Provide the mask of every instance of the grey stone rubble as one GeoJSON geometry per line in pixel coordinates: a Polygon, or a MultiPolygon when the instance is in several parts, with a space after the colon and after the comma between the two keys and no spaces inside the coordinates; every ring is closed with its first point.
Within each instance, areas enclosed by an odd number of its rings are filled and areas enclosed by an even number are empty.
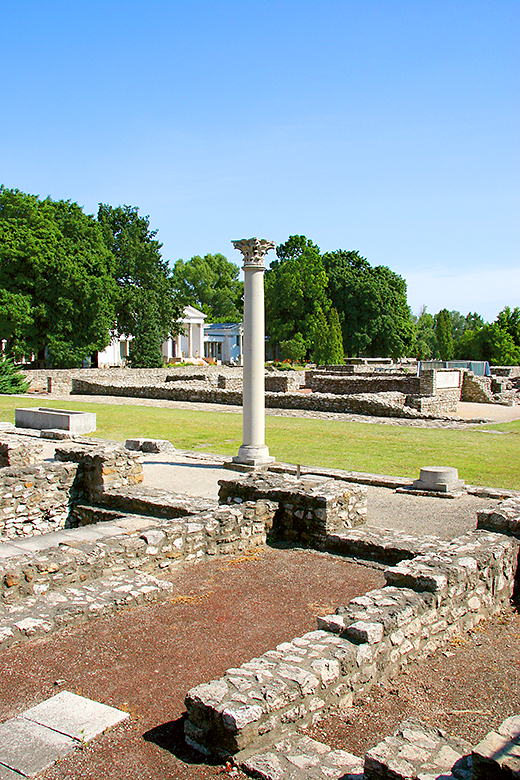
{"type": "Polygon", "coordinates": [[[261,780],[512,780],[520,775],[520,716],[513,716],[506,719],[496,732],[491,732],[474,748],[466,741],[415,719],[404,721],[394,733],[369,750],[363,759],[341,750],[333,750],[328,746],[310,738],[301,732],[288,735],[264,749],[249,755],[238,753],[233,759],[246,773],[261,780]]]}
{"type": "Polygon", "coordinates": [[[33,776],[41,772],[72,751],[88,742],[99,734],[125,720],[129,717],[127,713],[67,691],[62,692],[27,710],[17,717],[0,724],[0,779],[5,780],[14,780],[21,777],[33,776]]]}
{"type": "Polygon", "coordinates": [[[328,746],[301,733],[291,735],[270,746],[268,750],[253,755],[247,759],[237,762],[247,774],[262,780],[364,780],[364,760],[343,750],[333,750],[328,746]]]}
{"type": "Polygon", "coordinates": [[[125,442],[125,447],[126,449],[139,451],[147,453],[174,452],[175,448],[169,440],[149,439],[127,439],[125,442]]]}
{"type": "Polygon", "coordinates": [[[0,605],[0,649],[4,649],[16,643],[46,635],[54,631],[138,605],[152,602],[170,595],[173,587],[171,583],[140,572],[135,572],[125,575],[111,576],[74,587],[65,587],[47,590],[13,603],[0,605]]]}
{"type": "Polygon", "coordinates": [[[451,736],[440,730],[429,727],[422,723],[411,719],[403,723],[393,736],[388,737],[366,754],[364,765],[364,780],[387,780],[390,776],[394,780],[413,780],[413,778],[455,780],[471,780],[471,745],[462,739],[451,736]]]}
{"type": "Polygon", "coordinates": [[[490,530],[499,533],[509,534],[520,538],[520,496],[514,496],[500,503],[497,508],[489,512],[478,512],[477,517],[477,528],[490,530]]]}
{"type": "Polygon", "coordinates": [[[520,777],[520,716],[516,715],[508,718],[502,723],[497,732],[491,731],[472,751],[473,767],[472,780],[514,780],[520,777]]]}
{"type": "Polygon", "coordinates": [[[321,549],[326,549],[328,536],[341,530],[366,523],[367,494],[365,486],[344,483],[321,476],[306,474],[299,479],[288,474],[280,475],[266,472],[219,480],[219,500],[222,504],[267,499],[277,502],[278,508],[273,520],[271,538],[288,542],[302,542],[321,549]]]}

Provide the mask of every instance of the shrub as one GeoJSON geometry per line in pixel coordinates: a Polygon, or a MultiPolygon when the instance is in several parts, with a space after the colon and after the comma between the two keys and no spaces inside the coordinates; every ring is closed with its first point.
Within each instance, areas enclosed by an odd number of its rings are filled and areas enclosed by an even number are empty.
{"type": "Polygon", "coordinates": [[[6,357],[0,359],[0,394],[13,394],[26,393],[30,383],[22,376],[11,358],[4,358],[6,357]]]}

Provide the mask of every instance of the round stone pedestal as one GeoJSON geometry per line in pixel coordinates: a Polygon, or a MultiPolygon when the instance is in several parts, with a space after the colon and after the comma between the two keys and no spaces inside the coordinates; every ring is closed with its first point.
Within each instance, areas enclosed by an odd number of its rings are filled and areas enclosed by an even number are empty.
{"type": "Polygon", "coordinates": [[[424,467],[420,469],[420,479],[413,482],[413,488],[419,490],[443,492],[444,493],[460,491],[464,486],[464,481],[458,478],[458,471],[455,467],[439,466],[432,466],[428,467],[424,467]]]}

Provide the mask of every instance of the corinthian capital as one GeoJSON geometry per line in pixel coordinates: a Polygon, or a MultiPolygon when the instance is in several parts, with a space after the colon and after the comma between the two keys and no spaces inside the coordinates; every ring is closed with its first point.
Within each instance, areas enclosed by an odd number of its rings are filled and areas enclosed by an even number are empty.
{"type": "Polygon", "coordinates": [[[255,238],[232,241],[234,248],[238,250],[244,255],[244,266],[257,266],[264,267],[264,256],[269,250],[274,249],[276,245],[274,242],[264,239],[259,239],[255,238]]]}

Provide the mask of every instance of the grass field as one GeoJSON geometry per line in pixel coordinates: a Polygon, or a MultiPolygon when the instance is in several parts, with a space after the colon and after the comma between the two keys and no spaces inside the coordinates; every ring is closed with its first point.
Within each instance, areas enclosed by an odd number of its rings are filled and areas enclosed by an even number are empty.
{"type": "MultiPolygon", "coordinates": [[[[447,465],[458,468],[459,476],[471,484],[520,489],[520,421],[461,430],[430,429],[318,419],[287,417],[266,417],[266,442],[271,452],[278,460],[309,466],[322,466],[418,478],[420,466],[447,465]]],[[[67,400],[58,402],[61,408],[96,412],[98,425],[96,436],[113,440],[143,437],[168,439],[179,448],[231,455],[236,454],[242,441],[242,416],[238,414],[198,411],[118,404],[81,403],[67,400]]],[[[0,396],[0,420],[14,422],[14,408],[24,406],[56,406],[56,402],[22,396],[0,396]]]]}

